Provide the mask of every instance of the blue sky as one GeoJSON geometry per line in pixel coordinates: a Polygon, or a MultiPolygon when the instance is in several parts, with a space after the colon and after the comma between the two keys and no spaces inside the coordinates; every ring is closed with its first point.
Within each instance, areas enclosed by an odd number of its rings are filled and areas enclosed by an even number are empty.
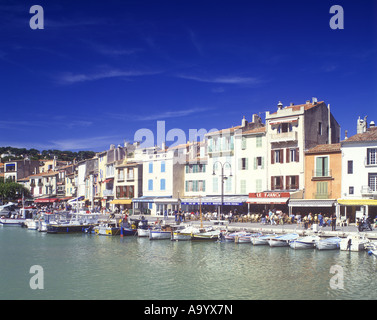
{"type": "Polygon", "coordinates": [[[21,1],[0,0],[0,107],[0,146],[69,150],[106,150],[111,143],[121,144],[125,141],[133,142],[135,131],[144,128],[156,131],[157,121],[165,121],[166,132],[176,127],[188,134],[189,129],[220,129],[239,125],[243,116],[250,120],[253,113],[275,111],[278,102],[300,104],[314,97],[331,105],[331,110],[342,128],[342,139],[346,129],[350,135],[356,134],[356,119],[361,116],[377,122],[377,2],[373,0],[354,1],[294,0],[202,1],[164,1],[122,0],[93,1],[49,0],[21,1]],[[44,30],[33,30],[29,27],[30,7],[36,4],[44,8],[44,30]],[[341,5],[344,10],[344,30],[331,30],[329,23],[331,18],[330,9],[332,5],[341,5]]]}

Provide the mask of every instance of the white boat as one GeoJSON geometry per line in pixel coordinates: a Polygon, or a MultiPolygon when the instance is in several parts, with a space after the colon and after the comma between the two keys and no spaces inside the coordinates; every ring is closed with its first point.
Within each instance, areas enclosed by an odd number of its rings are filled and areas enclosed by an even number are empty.
{"type": "Polygon", "coordinates": [[[276,234],[266,234],[268,235],[263,235],[252,238],[252,240],[251,240],[253,245],[266,245],[270,244],[268,242],[270,238],[275,237],[276,237],[276,234]]]}
{"type": "Polygon", "coordinates": [[[324,239],[319,239],[316,243],[315,245],[317,250],[333,250],[338,249],[340,248],[340,244],[341,238],[339,237],[332,237],[324,239]]]}
{"type": "Polygon", "coordinates": [[[171,239],[172,235],[173,232],[180,229],[182,229],[184,228],[183,224],[182,226],[178,225],[163,225],[161,226],[156,227],[158,228],[150,229],[149,232],[149,239],[152,240],[156,240],[171,239]]]}
{"type": "Polygon", "coordinates": [[[224,239],[222,239],[226,242],[235,242],[236,237],[241,237],[239,236],[245,235],[248,233],[244,231],[236,231],[238,232],[234,232],[228,233],[224,235],[224,239]]]}
{"type": "Polygon", "coordinates": [[[170,230],[152,229],[150,229],[149,232],[149,239],[152,240],[156,240],[171,239],[171,237],[172,231],[170,230]]]}
{"type": "Polygon", "coordinates": [[[235,237],[235,243],[251,243],[253,238],[255,238],[261,235],[260,233],[248,233],[238,236],[235,237]]]}
{"type": "Polygon", "coordinates": [[[280,236],[276,236],[269,239],[268,242],[271,247],[276,247],[289,246],[289,242],[293,240],[296,240],[299,236],[299,235],[295,233],[291,233],[289,234],[282,235],[280,236]]]}
{"type": "Polygon", "coordinates": [[[346,237],[348,238],[343,238],[340,242],[340,250],[345,251],[360,251],[364,250],[366,245],[371,241],[364,236],[357,235],[353,235],[351,236],[346,237]]]}
{"type": "Polygon", "coordinates": [[[319,241],[320,238],[317,236],[313,236],[309,235],[311,236],[306,236],[301,238],[295,239],[297,240],[292,240],[289,242],[289,246],[294,249],[314,249],[315,247],[316,241],[319,241]]]}
{"type": "Polygon", "coordinates": [[[171,240],[176,241],[182,241],[191,240],[192,234],[200,232],[198,227],[190,226],[188,226],[184,228],[183,229],[174,231],[171,236],[171,240]]]}
{"type": "Polygon", "coordinates": [[[219,230],[211,230],[209,231],[204,228],[199,230],[201,231],[198,233],[192,234],[191,240],[196,241],[216,241],[219,239],[221,231],[219,230]]]}
{"type": "Polygon", "coordinates": [[[39,226],[39,219],[26,219],[25,223],[24,223],[26,227],[30,230],[38,230],[39,226]]]}
{"type": "Polygon", "coordinates": [[[149,237],[149,231],[151,228],[148,224],[148,220],[141,220],[138,224],[137,232],[137,236],[140,237],[149,237]]]}

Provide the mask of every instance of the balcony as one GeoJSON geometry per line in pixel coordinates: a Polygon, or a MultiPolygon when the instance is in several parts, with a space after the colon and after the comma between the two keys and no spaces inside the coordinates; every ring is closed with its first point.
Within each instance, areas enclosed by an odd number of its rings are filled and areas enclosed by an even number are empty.
{"type": "Polygon", "coordinates": [[[111,189],[106,189],[104,190],[103,191],[103,196],[112,196],[114,195],[114,191],[111,189]]]}
{"type": "Polygon", "coordinates": [[[271,143],[275,143],[291,141],[297,141],[298,139],[298,134],[296,131],[292,131],[290,132],[283,132],[275,134],[271,134],[270,137],[270,139],[271,143]]]}
{"type": "Polygon", "coordinates": [[[365,197],[366,196],[377,196],[377,190],[373,190],[371,187],[366,185],[367,186],[362,186],[361,189],[361,195],[365,197]]]}
{"type": "Polygon", "coordinates": [[[332,171],[331,169],[327,169],[325,170],[312,170],[312,181],[328,180],[332,180],[334,179],[332,176],[332,171]]]}
{"type": "Polygon", "coordinates": [[[330,192],[326,192],[324,193],[313,193],[313,199],[331,199],[332,195],[332,193],[330,192]]]}

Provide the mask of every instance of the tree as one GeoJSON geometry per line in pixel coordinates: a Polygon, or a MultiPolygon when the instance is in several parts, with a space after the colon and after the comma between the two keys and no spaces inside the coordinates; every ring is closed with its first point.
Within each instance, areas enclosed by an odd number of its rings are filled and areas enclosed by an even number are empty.
{"type": "Polygon", "coordinates": [[[22,197],[23,194],[24,198],[30,196],[30,191],[22,185],[18,183],[11,181],[4,181],[4,179],[0,179],[0,198],[4,200],[14,201],[22,197]]]}

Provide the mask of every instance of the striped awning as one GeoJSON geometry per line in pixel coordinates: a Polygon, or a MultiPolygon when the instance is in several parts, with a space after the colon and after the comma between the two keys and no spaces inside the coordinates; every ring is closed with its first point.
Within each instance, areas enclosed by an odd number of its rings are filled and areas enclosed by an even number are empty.
{"type": "Polygon", "coordinates": [[[377,200],[369,199],[338,199],[338,203],[342,205],[355,206],[359,206],[368,205],[377,206],[377,200]]]}
{"type": "Polygon", "coordinates": [[[109,203],[114,204],[130,204],[132,203],[132,199],[116,199],[114,200],[113,200],[109,203]]]}
{"type": "Polygon", "coordinates": [[[289,199],[288,197],[268,198],[259,198],[255,197],[257,198],[248,198],[247,203],[252,204],[286,204],[289,199]]]}
{"type": "Polygon", "coordinates": [[[335,205],[336,201],[335,199],[291,199],[288,204],[289,207],[332,207],[335,205]]]}

